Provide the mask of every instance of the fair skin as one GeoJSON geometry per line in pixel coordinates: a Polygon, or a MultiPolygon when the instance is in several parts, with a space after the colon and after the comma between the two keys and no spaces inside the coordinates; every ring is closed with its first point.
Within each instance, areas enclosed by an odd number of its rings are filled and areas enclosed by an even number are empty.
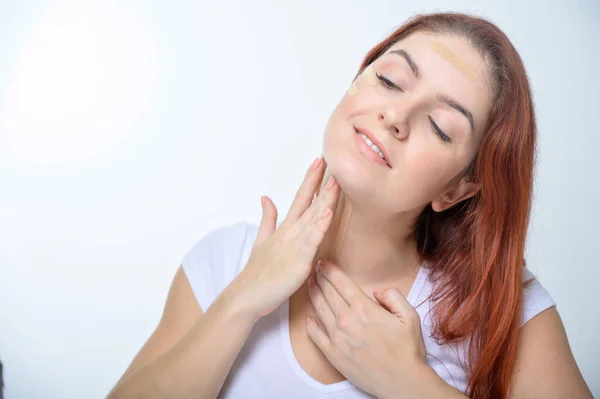
{"type": "MultiPolygon", "coordinates": [[[[322,243],[316,259],[325,259],[336,265],[372,299],[374,289],[397,287],[402,295],[407,296],[418,271],[416,244],[411,234],[411,224],[430,201],[434,210],[441,211],[475,194],[479,186],[464,179],[448,190],[448,183],[466,167],[476,153],[491,99],[484,62],[463,40],[416,33],[395,44],[373,63],[374,72],[402,88],[403,92],[387,90],[380,81],[373,87],[358,77],[356,95],[345,95],[331,115],[325,130],[323,152],[327,165],[324,183],[332,173],[343,189],[335,212],[336,216],[322,243]],[[391,168],[375,163],[356,148],[354,126],[370,130],[386,148],[391,168]],[[431,42],[439,40],[468,63],[478,74],[474,80],[464,75],[432,49],[431,42]],[[453,97],[473,114],[475,130],[471,131],[470,122],[463,114],[435,98],[439,92],[453,97]],[[340,220],[347,207],[353,208],[344,243],[335,240],[340,234],[340,220]],[[432,130],[429,115],[452,142],[446,142],[432,130]],[[404,51],[418,67],[420,78],[416,77],[405,58],[395,51],[404,51]]],[[[305,332],[306,315],[316,316],[309,299],[308,290],[305,286],[290,297],[290,326],[292,345],[300,364],[310,369],[315,363],[322,366],[314,369],[315,378],[329,384],[346,379],[326,358],[305,332]]]]}
{"type": "MultiPolygon", "coordinates": [[[[347,378],[368,392],[371,386],[381,398],[399,398],[394,393],[401,391],[409,397],[462,397],[419,360],[422,354],[420,326],[405,299],[413,283],[419,266],[414,241],[409,233],[414,219],[429,202],[435,211],[442,211],[476,194],[479,186],[465,179],[451,187],[447,184],[471,162],[480,143],[492,96],[487,80],[485,62],[463,39],[415,33],[393,46],[373,64],[374,71],[402,88],[403,92],[386,90],[379,80],[374,87],[357,80],[357,92],[354,96],[345,95],[332,114],[325,130],[323,152],[326,161],[322,188],[331,174],[335,176],[342,190],[335,207],[333,220],[323,239],[315,258],[330,261],[314,281],[314,273],[290,298],[290,334],[294,353],[307,373],[324,384],[330,384],[347,378]],[[339,348],[349,343],[340,338],[333,344],[331,338],[336,327],[330,316],[340,311],[350,315],[344,325],[358,336],[372,338],[361,343],[373,350],[389,353],[407,354],[362,370],[367,354],[356,351],[350,356],[339,348]],[[389,168],[375,162],[356,149],[353,126],[369,129],[387,148],[389,168]],[[433,39],[440,41],[474,70],[476,78],[472,80],[431,49],[433,39]],[[464,114],[435,99],[439,91],[454,98],[472,113],[474,131],[464,114]],[[343,242],[338,241],[342,217],[351,207],[351,216],[343,242]],[[421,77],[416,77],[403,56],[390,52],[401,49],[418,65],[421,77]],[[452,141],[447,142],[431,129],[429,116],[452,141]],[[377,347],[380,342],[397,343],[397,351],[377,347]],[[373,290],[391,288],[384,296],[373,295],[373,290]],[[353,324],[357,320],[370,320],[374,323],[353,324]],[[358,316],[347,311],[359,308],[358,316]],[[407,381],[399,387],[394,385],[403,379],[407,381]],[[402,341],[393,338],[405,333],[402,341]],[[347,307],[350,302],[361,306],[347,307]],[[314,321],[305,321],[310,314],[314,321]]],[[[199,307],[183,271],[179,269],[172,284],[161,321],[121,379],[125,380],[144,369],[155,369],[162,378],[162,390],[166,386],[180,387],[191,378],[190,368],[200,375],[204,363],[192,358],[197,344],[193,337],[212,323],[223,327],[201,336],[208,347],[229,341],[241,342],[251,327],[222,316],[229,307],[227,299],[219,299],[205,315],[199,307]]],[[[555,308],[550,308],[531,319],[522,328],[511,398],[551,397],[590,398],[590,393],[573,358],[562,323],[555,308]]],[[[149,384],[156,379],[148,372],[145,380],[149,384]]],[[[229,369],[236,347],[224,368],[229,369]]]]}

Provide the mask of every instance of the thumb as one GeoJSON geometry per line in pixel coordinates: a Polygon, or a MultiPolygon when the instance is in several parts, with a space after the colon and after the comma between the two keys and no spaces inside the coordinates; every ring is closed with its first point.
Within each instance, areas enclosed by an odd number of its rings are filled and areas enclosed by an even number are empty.
{"type": "Polygon", "coordinates": [[[259,244],[263,242],[267,238],[272,235],[276,228],[277,218],[278,217],[277,210],[275,206],[268,196],[261,197],[262,209],[262,216],[261,221],[259,227],[256,243],[259,244]]]}
{"type": "Polygon", "coordinates": [[[399,317],[407,314],[407,306],[411,306],[406,299],[400,292],[397,288],[393,287],[385,289],[382,290],[374,291],[374,296],[377,301],[386,308],[392,313],[399,317]]]}

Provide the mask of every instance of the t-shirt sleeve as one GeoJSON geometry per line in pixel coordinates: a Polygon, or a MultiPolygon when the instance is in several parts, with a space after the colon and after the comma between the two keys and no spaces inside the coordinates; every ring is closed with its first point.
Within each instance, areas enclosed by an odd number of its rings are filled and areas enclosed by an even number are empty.
{"type": "Polygon", "coordinates": [[[243,268],[246,263],[252,245],[247,242],[248,234],[252,232],[251,225],[244,221],[217,228],[205,234],[187,253],[184,257],[181,264],[188,281],[201,308],[205,312],[213,302],[232,281],[243,268]]]}
{"type": "MultiPolygon", "coordinates": [[[[524,302],[521,322],[521,326],[523,325],[532,318],[541,312],[551,307],[556,305],[552,298],[536,277],[529,285],[524,288],[524,302]]],[[[526,268],[524,268],[523,275],[523,280],[524,282],[534,277],[534,275],[526,268]]]]}

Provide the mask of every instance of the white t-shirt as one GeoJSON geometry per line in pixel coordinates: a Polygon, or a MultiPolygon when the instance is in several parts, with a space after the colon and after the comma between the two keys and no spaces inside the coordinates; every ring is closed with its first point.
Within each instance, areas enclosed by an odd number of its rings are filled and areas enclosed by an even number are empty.
{"type": "MultiPolygon", "coordinates": [[[[293,352],[290,341],[288,317],[289,303],[286,299],[280,307],[257,322],[235,361],[220,393],[219,398],[286,399],[306,399],[328,397],[344,399],[374,398],[347,380],[331,384],[323,384],[310,376],[302,369],[293,352]]],[[[258,226],[244,221],[211,230],[201,238],[185,256],[182,262],[183,269],[201,308],[205,311],[225,288],[243,268],[247,262],[258,232],[258,226]]],[[[428,278],[428,270],[422,266],[407,298],[420,314],[425,345],[428,354],[426,360],[441,378],[462,392],[466,389],[467,377],[463,364],[466,364],[466,343],[438,345],[430,336],[432,322],[429,314],[430,302],[425,300],[432,288],[428,278]]],[[[540,283],[536,280],[525,289],[524,306],[521,325],[543,310],[556,305],[540,283]]],[[[533,276],[529,270],[524,269],[524,280],[533,276]]]]}

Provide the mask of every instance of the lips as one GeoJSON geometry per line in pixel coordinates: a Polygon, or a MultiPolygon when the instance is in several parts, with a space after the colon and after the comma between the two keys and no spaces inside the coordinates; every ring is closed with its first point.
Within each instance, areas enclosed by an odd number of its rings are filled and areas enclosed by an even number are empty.
{"type": "Polygon", "coordinates": [[[369,140],[377,146],[383,154],[385,159],[384,160],[388,165],[391,168],[390,158],[389,153],[386,148],[380,140],[370,131],[368,129],[356,126],[353,126],[355,131],[355,132],[364,134],[365,136],[369,138],[369,140]]]}

